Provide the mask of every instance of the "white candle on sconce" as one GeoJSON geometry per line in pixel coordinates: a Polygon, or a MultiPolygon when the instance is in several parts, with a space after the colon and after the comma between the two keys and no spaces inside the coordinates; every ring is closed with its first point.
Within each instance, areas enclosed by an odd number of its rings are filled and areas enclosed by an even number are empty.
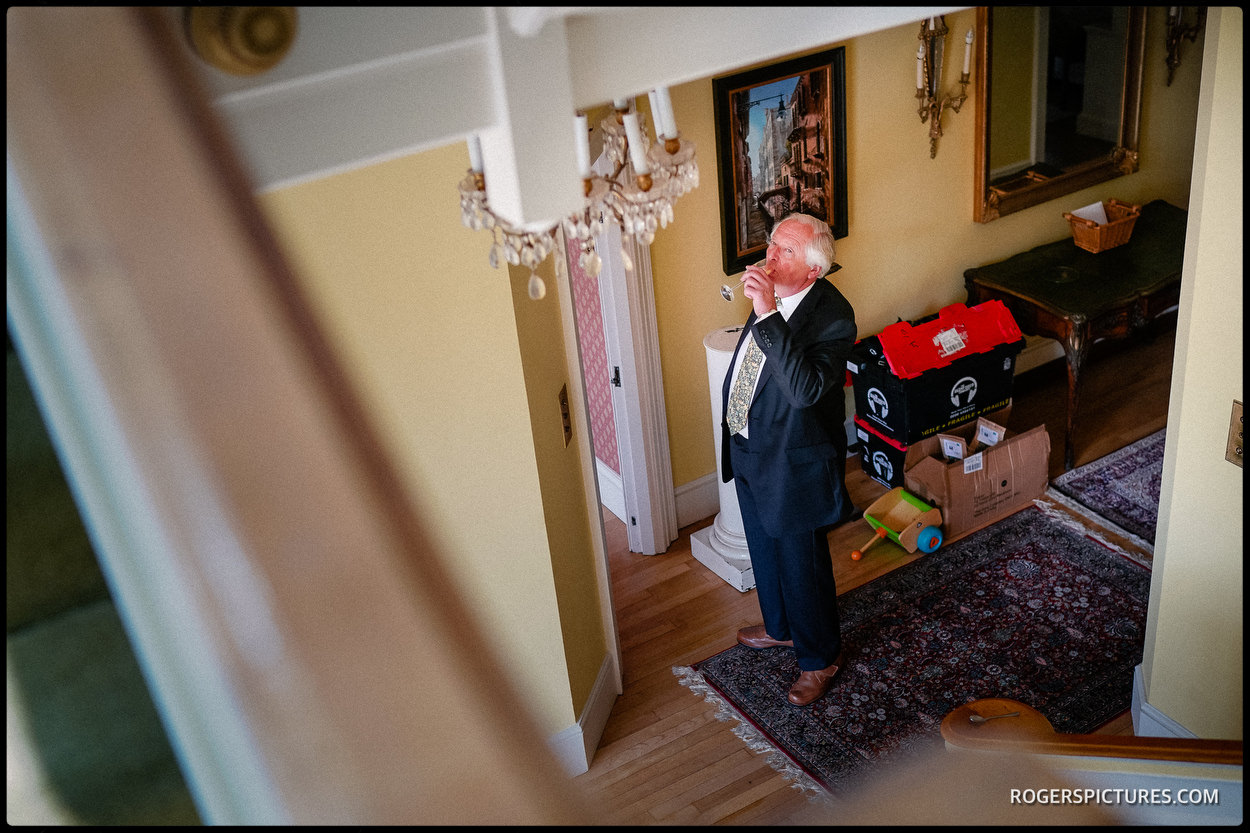
{"type": "Polygon", "coordinates": [[[468,148],[471,170],[475,173],[483,173],[482,151],[480,140],[477,134],[471,134],[468,138],[468,148]]]}
{"type": "Polygon", "coordinates": [[[660,111],[657,93],[655,89],[648,90],[648,95],[654,128],[658,137],[663,135],[664,131],[664,125],[662,115],[660,111]]]}
{"type": "Polygon", "coordinates": [[[667,87],[657,87],[656,92],[660,110],[659,123],[663,125],[663,136],[667,138],[676,138],[678,134],[670,95],[667,87]]]}
{"type": "Polygon", "coordinates": [[[919,45],[917,49],[916,58],[917,62],[916,71],[916,85],[917,89],[923,89],[924,85],[923,60],[923,54],[924,52],[923,45],[919,45]]]}
{"type": "Polygon", "coordinates": [[[575,118],[575,145],[577,156],[577,164],[579,175],[583,180],[591,178],[591,173],[588,133],[588,116],[579,113],[575,118]]]}
{"type": "Polygon", "coordinates": [[[969,29],[965,38],[965,52],[962,73],[966,76],[970,74],[970,65],[972,49],[972,45],[974,40],[974,33],[973,29],[969,29]]]}
{"type": "Polygon", "coordinates": [[[650,170],[646,158],[646,148],[636,112],[631,112],[624,115],[623,120],[627,135],[631,159],[637,175],[649,174],[650,170]]]}

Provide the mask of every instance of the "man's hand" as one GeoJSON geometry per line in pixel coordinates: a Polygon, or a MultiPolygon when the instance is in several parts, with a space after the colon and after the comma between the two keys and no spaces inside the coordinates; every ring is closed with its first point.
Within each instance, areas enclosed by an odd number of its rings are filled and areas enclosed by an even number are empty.
{"type": "Polygon", "coordinates": [[[766,265],[751,265],[746,268],[742,283],[745,296],[752,300],[755,313],[759,316],[776,309],[775,294],[775,287],[771,275],[771,270],[766,265]]]}

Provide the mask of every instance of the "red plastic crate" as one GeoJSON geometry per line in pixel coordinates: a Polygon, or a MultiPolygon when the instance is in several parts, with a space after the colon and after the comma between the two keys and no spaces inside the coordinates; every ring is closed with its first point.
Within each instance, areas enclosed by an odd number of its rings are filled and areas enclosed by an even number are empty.
{"type": "Polygon", "coordinates": [[[902,321],[885,328],[879,335],[880,343],[891,372],[901,379],[913,379],[927,371],[947,366],[957,359],[989,351],[1001,345],[1019,341],[1024,336],[1002,301],[992,300],[970,308],[963,304],[952,304],[940,310],[936,319],[915,325],[902,321]]]}

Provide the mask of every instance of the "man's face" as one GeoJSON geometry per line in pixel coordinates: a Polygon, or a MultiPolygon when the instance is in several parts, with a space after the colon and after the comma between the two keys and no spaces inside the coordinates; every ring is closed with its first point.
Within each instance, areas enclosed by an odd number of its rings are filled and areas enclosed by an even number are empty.
{"type": "Polygon", "coordinates": [[[767,249],[767,260],[778,295],[784,298],[805,288],[813,279],[819,268],[808,266],[805,260],[805,247],[814,232],[808,226],[795,221],[790,220],[781,222],[774,230],[767,249]]]}

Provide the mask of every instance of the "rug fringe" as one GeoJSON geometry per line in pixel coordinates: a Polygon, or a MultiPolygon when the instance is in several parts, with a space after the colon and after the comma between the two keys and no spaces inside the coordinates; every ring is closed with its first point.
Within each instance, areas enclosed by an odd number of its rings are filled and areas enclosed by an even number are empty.
{"type": "Polygon", "coordinates": [[[1034,505],[1050,519],[1074,531],[1088,536],[1104,546],[1149,569],[1153,566],[1151,558],[1135,551],[1127,550],[1107,539],[1096,529],[1081,523],[1069,514],[1058,509],[1048,501],[1060,504],[1092,522],[1099,525],[1141,547],[1153,556],[1153,547],[1138,537],[1100,516],[1093,515],[1086,509],[1052,488],[1048,487],[1044,497],[1048,500],[1033,499],[1034,505]]]}
{"type": "Polygon", "coordinates": [[[738,724],[731,730],[754,754],[767,754],[766,763],[789,781],[792,787],[801,791],[813,802],[822,803],[828,802],[832,797],[826,788],[795,763],[706,682],[702,674],[692,667],[673,666],[672,670],[681,685],[704,697],[705,701],[717,707],[716,719],[726,722],[733,720],[738,724]]]}

